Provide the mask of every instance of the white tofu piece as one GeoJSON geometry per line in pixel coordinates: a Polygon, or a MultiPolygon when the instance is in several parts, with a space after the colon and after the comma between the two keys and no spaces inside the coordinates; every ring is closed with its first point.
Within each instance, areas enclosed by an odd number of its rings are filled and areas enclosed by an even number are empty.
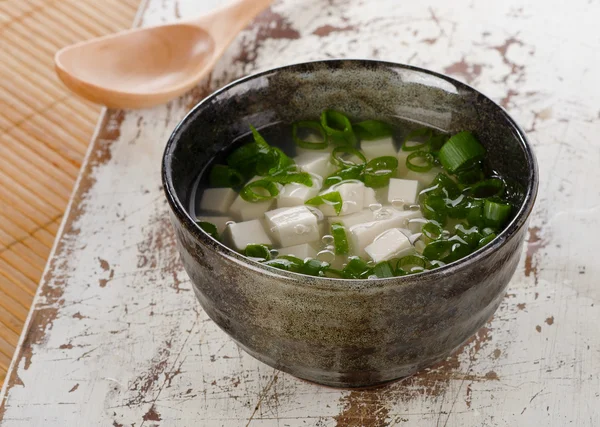
{"type": "Polygon", "coordinates": [[[303,205],[307,200],[316,196],[319,192],[322,186],[322,180],[320,176],[313,174],[312,179],[313,185],[310,187],[297,183],[286,184],[280,192],[277,198],[277,207],[279,208],[303,205]]]}
{"type": "Polygon", "coordinates": [[[396,228],[387,230],[378,236],[376,238],[372,243],[365,248],[365,252],[370,256],[373,261],[378,262],[384,261],[403,256],[413,252],[414,248],[409,239],[400,229],[396,228]]]}
{"type": "Polygon", "coordinates": [[[283,247],[293,246],[316,241],[320,239],[319,229],[316,216],[305,206],[296,206],[298,207],[276,209],[265,213],[265,218],[268,226],[278,242],[283,247]]]}
{"type": "Polygon", "coordinates": [[[363,206],[364,208],[368,208],[369,206],[380,203],[377,200],[376,193],[374,189],[369,187],[365,187],[363,199],[363,206]]]}
{"type": "Polygon", "coordinates": [[[269,246],[273,245],[272,239],[268,236],[259,220],[254,219],[254,220],[230,224],[226,227],[224,235],[224,240],[237,251],[243,251],[249,244],[261,244],[269,246]]]}
{"type": "Polygon", "coordinates": [[[375,221],[375,213],[369,209],[364,209],[359,212],[348,215],[338,217],[334,216],[328,217],[329,223],[330,225],[334,223],[341,223],[344,227],[348,228],[355,225],[375,221]]]}
{"type": "Polygon", "coordinates": [[[393,141],[392,137],[388,137],[382,139],[370,141],[361,141],[361,149],[368,161],[378,157],[387,156],[397,157],[397,151],[393,141]]]}
{"type": "Polygon", "coordinates": [[[297,165],[302,171],[317,175],[323,178],[325,178],[337,170],[336,166],[330,162],[331,153],[329,151],[321,150],[317,151],[305,150],[306,151],[294,158],[297,165]]]}
{"type": "Polygon", "coordinates": [[[203,193],[200,204],[200,209],[206,211],[214,212],[222,214],[227,213],[232,203],[236,199],[237,194],[232,188],[206,188],[203,193]]]}
{"type": "Polygon", "coordinates": [[[365,248],[375,240],[375,238],[385,231],[392,228],[407,228],[408,221],[421,215],[420,211],[397,211],[391,208],[384,208],[374,213],[375,220],[370,222],[359,224],[349,227],[348,232],[354,253],[360,256],[366,256],[365,248]]]}
{"type": "Polygon", "coordinates": [[[274,199],[262,202],[258,202],[254,203],[245,201],[241,196],[238,196],[230,207],[229,212],[235,219],[242,221],[247,221],[260,218],[273,206],[275,200],[274,199]]]}
{"type": "MultiPolygon", "coordinates": [[[[242,197],[238,195],[232,204],[229,209],[229,214],[239,221],[250,221],[248,220],[263,218],[265,212],[271,209],[275,202],[275,199],[254,203],[245,201],[242,197]]],[[[260,176],[256,176],[247,182],[249,183],[258,180],[265,178],[260,176]]]]}
{"type": "Polygon", "coordinates": [[[401,205],[411,205],[416,203],[418,192],[419,181],[415,180],[401,179],[391,178],[389,183],[387,200],[390,204],[394,204],[396,206],[401,205]]]}
{"type": "Polygon", "coordinates": [[[305,244],[298,245],[282,248],[278,250],[279,255],[290,255],[295,256],[301,259],[311,258],[315,259],[317,252],[314,247],[309,244],[305,243],[305,244]]]}
{"type": "MultiPolygon", "coordinates": [[[[364,202],[364,192],[366,188],[362,182],[353,180],[348,181],[344,181],[329,188],[324,194],[337,191],[340,195],[342,202],[342,207],[339,216],[348,215],[363,210],[364,202]]],[[[319,206],[319,208],[325,216],[338,216],[333,205],[323,204],[319,206]]]]}
{"type": "Polygon", "coordinates": [[[220,234],[224,231],[226,227],[228,222],[234,222],[233,218],[229,216],[218,216],[202,215],[196,217],[196,221],[200,221],[212,223],[216,226],[217,230],[220,234]]]}

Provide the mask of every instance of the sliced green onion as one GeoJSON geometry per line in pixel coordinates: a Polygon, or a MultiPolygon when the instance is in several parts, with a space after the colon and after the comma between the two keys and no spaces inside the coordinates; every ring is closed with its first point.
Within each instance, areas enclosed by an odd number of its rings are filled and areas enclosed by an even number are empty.
{"type": "Polygon", "coordinates": [[[244,251],[244,255],[251,258],[256,258],[262,260],[267,261],[271,259],[271,255],[270,250],[266,245],[258,244],[251,244],[246,247],[244,251]]]}
{"type": "Polygon", "coordinates": [[[445,225],[447,220],[447,209],[445,201],[441,196],[433,195],[429,195],[421,199],[420,205],[423,215],[426,219],[437,221],[440,225],[445,225]]]}
{"type": "Polygon", "coordinates": [[[467,212],[466,219],[469,225],[473,226],[477,226],[479,227],[483,226],[483,208],[484,202],[481,200],[470,200],[466,208],[467,212]]]}
{"type": "Polygon", "coordinates": [[[432,135],[432,131],[427,128],[422,128],[410,132],[406,137],[403,142],[401,149],[403,151],[414,151],[423,150],[427,148],[432,135]]]}
{"type": "Polygon", "coordinates": [[[512,206],[508,203],[488,199],[484,201],[483,214],[484,221],[487,226],[499,229],[504,225],[509,218],[512,208],[512,206]]]}
{"type": "Polygon", "coordinates": [[[361,140],[366,141],[370,141],[382,139],[393,135],[393,131],[392,127],[388,124],[384,122],[376,120],[367,120],[358,123],[353,126],[355,133],[361,140]]]}
{"type": "Polygon", "coordinates": [[[466,193],[473,197],[477,199],[483,199],[496,196],[502,196],[504,192],[505,186],[504,181],[498,178],[491,178],[486,180],[478,182],[465,190],[466,193]]]}
{"type": "MultiPolygon", "coordinates": [[[[275,148],[271,148],[265,140],[254,127],[250,125],[254,140],[254,142],[243,145],[232,152],[227,159],[227,164],[242,174],[244,178],[248,179],[256,175],[268,175],[269,169],[281,162],[285,163],[289,163],[290,159],[280,150],[275,148]],[[261,170],[259,173],[259,167],[261,170]]],[[[295,163],[291,161],[291,164],[295,163]]]]}
{"type": "Polygon", "coordinates": [[[364,171],[364,181],[366,186],[374,188],[380,188],[389,185],[390,178],[396,176],[398,165],[398,161],[396,157],[388,156],[383,156],[371,160],[367,164],[364,171]]]}
{"type": "Polygon", "coordinates": [[[339,223],[331,223],[331,232],[334,239],[334,246],[336,255],[343,255],[349,253],[349,246],[345,227],[339,223]]]}
{"type": "Polygon", "coordinates": [[[456,183],[447,175],[443,173],[438,173],[432,182],[430,186],[431,187],[438,185],[438,192],[434,194],[451,199],[457,198],[460,194],[460,190],[456,183]]]}
{"type": "Polygon", "coordinates": [[[484,174],[482,170],[480,165],[477,164],[471,168],[461,171],[456,174],[457,179],[461,184],[470,185],[478,182],[484,179],[484,174]]]}
{"type": "Polygon", "coordinates": [[[483,158],[486,152],[485,148],[480,144],[472,133],[467,131],[463,131],[452,136],[442,147],[439,151],[439,159],[444,168],[451,173],[455,173],[470,168],[483,158]]]}
{"type": "Polygon", "coordinates": [[[279,189],[277,184],[267,179],[262,179],[248,183],[241,191],[240,195],[244,200],[252,203],[265,201],[270,200],[276,197],[279,193],[279,189]],[[261,189],[265,190],[269,194],[262,194],[255,191],[255,189],[261,189]]]}
{"type": "Polygon", "coordinates": [[[481,248],[489,243],[496,238],[496,234],[495,233],[491,233],[479,240],[477,247],[477,248],[481,248]]]}
{"type": "Polygon", "coordinates": [[[312,178],[310,174],[306,172],[287,172],[283,171],[273,176],[267,177],[264,179],[282,184],[296,183],[311,187],[313,186],[313,182],[312,178]]]}
{"type": "Polygon", "coordinates": [[[337,215],[339,215],[343,206],[343,202],[340,193],[336,191],[332,191],[315,197],[310,199],[305,202],[306,205],[314,206],[318,206],[324,204],[328,205],[333,206],[335,211],[337,215]]]}
{"type": "Polygon", "coordinates": [[[212,167],[209,177],[209,182],[211,187],[226,188],[224,187],[230,188],[237,187],[241,186],[244,182],[244,177],[236,170],[230,167],[225,165],[217,164],[212,167]]]}
{"type": "Polygon", "coordinates": [[[327,148],[328,143],[327,139],[327,135],[325,131],[319,122],[315,121],[301,121],[293,124],[292,129],[292,137],[297,146],[307,149],[314,150],[322,150],[327,148]],[[320,137],[321,141],[313,141],[306,139],[301,139],[298,135],[298,129],[306,129],[316,131],[318,132],[320,137]]]}
{"type": "Polygon", "coordinates": [[[258,146],[264,149],[269,149],[271,148],[264,138],[257,130],[254,126],[250,125],[249,126],[250,128],[255,142],[258,146]]]}
{"type": "Polygon", "coordinates": [[[432,136],[429,141],[430,147],[430,149],[432,153],[437,152],[440,150],[443,145],[447,142],[450,137],[450,135],[446,134],[438,134],[432,136]]]}
{"type": "Polygon", "coordinates": [[[289,259],[286,257],[279,257],[276,259],[269,260],[263,263],[272,267],[273,267],[288,271],[298,272],[298,271],[303,263],[303,261],[296,258],[296,260],[289,259]],[[295,261],[298,260],[299,262],[295,261]]]}
{"type": "Polygon", "coordinates": [[[344,114],[333,110],[325,110],[321,115],[321,124],[329,138],[329,141],[337,145],[356,145],[357,140],[352,128],[350,121],[344,114]]]}
{"type": "Polygon", "coordinates": [[[323,262],[316,259],[307,259],[299,269],[299,273],[308,275],[313,276],[323,276],[325,271],[329,268],[329,263],[323,262]]]}
{"type": "Polygon", "coordinates": [[[341,169],[337,171],[325,179],[323,186],[324,189],[328,188],[335,184],[339,183],[346,180],[358,180],[362,179],[363,173],[366,165],[357,165],[341,169]]]}
{"type": "Polygon", "coordinates": [[[385,278],[394,277],[395,275],[393,270],[389,262],[388,261],[384,261],[377,264],[373,267],[373,274],[379,278],[385,278]]]}
{"type": "Polygon", "coordinates": [[[433,156],[429,153],[424,151],[415,151],[408,156],[406,160],[406,167],[411,170],[417,172],[427,172],[432,168],[434,160],[433,156]]]}
{"type": "Polygon", "coordinates": [[[442,237],[443,235],[443,231],[442,227],[438,224],[434,222],[427,222],[427,223],[423,225],[422,230],[423,235],[432,240],[436,240],[442,237]]]}
{"type": "Polygon", "coordinates": [[[348,146],[343,146],[335,148],[332,152],[331,157],[331,162],[341,167],[347,167],[359,165],[366,163],[366,158],[362,152],[352,147],[348,146]],[[345,154],[349,154],[355,156],[361,160],[361,163],[357,163],[347,160],[342,157],[345,154]]]}
{"type": "Polygon", "coordinates": [[[272,175],[289,169],[295,166],[295,161],[288,156],[279,148],[273,147],[266,153],[258,157],[256,168],[256,174],[263,176],[272,175]]]}
{"type": "Polygon", "coordinates": [[[216,225],[212,223],[204,221],[199,221],[195,223],[202,229],[202,230],[208,234],[213,238],[218,241],[220,241],[220,238],[216,225]]]}
{"type": "Polygon", "coordinates": [[[337,278],[344,278],[344,275],[342,271],[337,269],[329,268],[325,271],[325,275],[326,277],[337,278]]]}
{"type": "Polygon", "coordinates": [[[483,236],[478,227],[474,226],[468,228],[463,224],[459,224],[455,225],[456,235],[462,239],[471,247],[477,247],[478,243],[482,238],[483,236]]]}
{"type": "Polygon", "coordinates": [[[417,268],[422,269],[426,268],[427,263],[425,259],[419,256],[415,255],[407,255],[399,260],[397,263],[396,268],[409,272],[413,271],[413,269],[417,268]]]}
{"type": "Polygon", "coordinates": [[[438,260],[443,261],[450,255],[452,251],[452,247],[453,243],[446,240],[437,240],[430,243],[424,248],[423,252],[423,256],[430,260],[438,260]]]}
{"type": "Polygon", "coordinates": [[[365,278],[371,273],[371,269],[364,260],[359,257],[354,257],[349,260],[346,266],[342,271],[344,278],[353,279],[365,278]]]}

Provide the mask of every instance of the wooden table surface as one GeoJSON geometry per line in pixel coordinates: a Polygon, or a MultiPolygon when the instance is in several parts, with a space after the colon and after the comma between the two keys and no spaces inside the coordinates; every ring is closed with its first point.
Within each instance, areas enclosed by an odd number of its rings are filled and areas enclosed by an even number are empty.
{"type": "MultiPolygon", "coordinates": [[[[599,426],[600,418],[600,288],[597,283],[600,222],[600,86],[596,83],[600,70],[600,33],[597,26],[600,4],[597,0],[546,0],[491,2],[426,0],[417,2],[346,0],[279,0],[238,37],[210,78],[190,94],[165,106],[141,111],[107,111],[88,156],[22,340],[2,392],[0,426],[392,426],[599,426]],[[173,128],[195,102],[231,80],[252,72],[299,61],[335,57],[369,57],[408,63],[452,75],[473,85],[506,107],[527,132],[535,148],[540,167],[540,191],[520,266],[496,315],[459,352],[441,364],[402,381],[375,390],[338,390],[310,384],[268,367],[239,350],[199,307],[176,251],[160,180],[160,160],[165,143],[173,128]]],[[[195,15],[220,2],[148,0],[139,23],[149,25],[195,15]]]]}
{"type": "Polygon", "coordinates": [[[2,384],[51,248],[100,113],[101,107],[81,99],[68,91],[55,76],[53,58],[55,52],[67,44],[129,28],[140,0],[103,0],[101,8],[96,0],[2,0],[0,4],[0,30],[1,48],[0,71],[0,384],[2,384]]]}

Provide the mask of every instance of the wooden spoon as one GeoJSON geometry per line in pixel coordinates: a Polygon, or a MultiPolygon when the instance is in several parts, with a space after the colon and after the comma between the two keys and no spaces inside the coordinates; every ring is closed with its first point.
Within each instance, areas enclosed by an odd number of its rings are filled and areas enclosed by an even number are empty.
{"type": "Polygon", "coordinates": [[[235,37],[250,21],[270,4],[272,0],[240,0],[194,20],[146,28],[130,30],[80,43],[62,49],[55,54],[55,68],[59,77],[70,90],[89,100],[114,108],[142,108],[164,103],[184,93],[195,85],[212,70],[215,64],[235,37]]]}

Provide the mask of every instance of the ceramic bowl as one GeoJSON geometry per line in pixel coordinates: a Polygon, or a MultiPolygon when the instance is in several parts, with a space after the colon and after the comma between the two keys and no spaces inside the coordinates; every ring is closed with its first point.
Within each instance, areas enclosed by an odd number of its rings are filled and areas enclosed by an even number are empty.
{"type": "Polygon", "coordinates": [[[163,160],[163,182],[180,255],[201,306],[215,323],[249,354],[267,364],[301,378],[329,386],[352,387],[374,385],[409,375],[448,356],[478,330],[493,314],[503,299],[507,285],[518,264],[530,214],[537,193],[538,173],[535,158],[523,132],[504,110],[478,91],[449,77],[419,68],[387,62],[359,60],[330,60],[292,65],[245,77],[219,90],[196,105],[175,129],[167,144],[163,160]],[[335,108],[357,120],[375,118],[393,121],[398,117],[452,132],[472,130],[488,151],[490,162],[495,170],[521,184],[523,190],[521,207],[505,230],[490,244],[461,260],[431,271],[404,277],[369,280],[351,280],[311,277],[272,268],[250,260],[212,239],[196,225],[188,210],[193,183],[212,157],[241,135],[247,133],[249,124],[259,127],[279,121],[287,122],[316,118],[325,108],[335,108]]]}

